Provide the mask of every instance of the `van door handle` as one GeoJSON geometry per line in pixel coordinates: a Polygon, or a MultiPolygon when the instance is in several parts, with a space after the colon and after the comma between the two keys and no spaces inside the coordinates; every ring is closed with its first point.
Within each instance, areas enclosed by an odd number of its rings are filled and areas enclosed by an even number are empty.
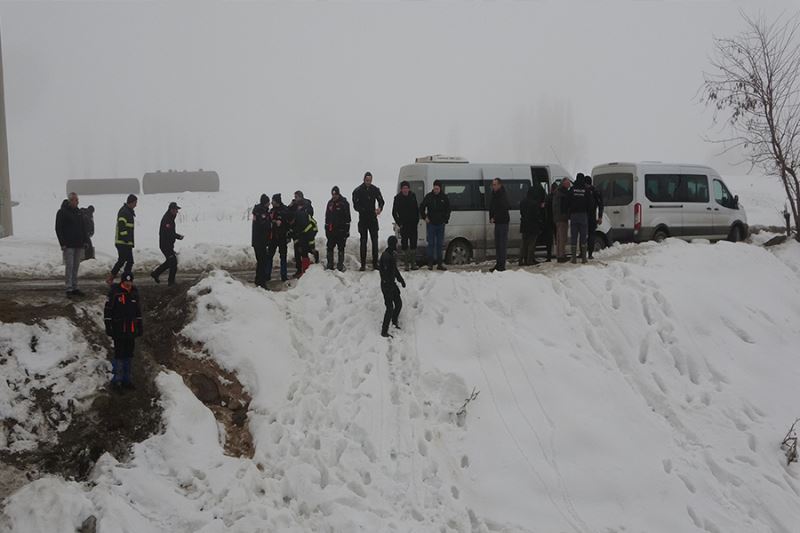
{"type": "Polygon", "coordinates": [[[622,212],[618,210],[615,211],[612,211],[612,214],[619,214],[622,212]]]}
{"type": "Polygon", "coordinates": [[[710,211],[713,209],[710,207],[708,207],[705,209],[710,211]]]}

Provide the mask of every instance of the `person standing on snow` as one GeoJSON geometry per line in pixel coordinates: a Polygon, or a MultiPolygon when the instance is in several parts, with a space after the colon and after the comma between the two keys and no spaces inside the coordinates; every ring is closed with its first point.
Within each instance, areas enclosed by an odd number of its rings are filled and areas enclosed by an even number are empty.
{"type": "MultiPolygon", "coordinates": [[[[315,263],[319,263],[319,254],[312,241],[310,249],[307,242],[301,242],[294,238],[294,256],[296,271],[295,277],[299,277],[299,274],[305,271],[302,267],[301,262],[304,250],[306,254],[311,253],[315,259],[315,263]]],[[[316,221],[313,219],[314,211],[311,201],[305,198],[303,192],[299,190],[294,193],[293,199],[289,206],[290,213],[297,211],[301,211],[305,214],[301,218],[310,218],[316,227],[316,221]]],[[[299,233],[294,233],[294,235],[299,235],[299,233]]]]}
{"type": "Polygon", "coordinates": [[[56,215],[55,230],[62,252],[65,268],[65,289],[67,297],[82,296],[84,293],[78,289],[77,279],[80,262],[86,248],[88,239],[85,227],[83,215],[78,207],[79,199],[75,192],[71,192],[63,202],[56,215]]]}
{"type": "Polygon", "coordinates": [[[420,217],[420,209],[415,194],[411,191],[409,181],[402,181],[400,185],[400,190],[394,198],[392,210],[392,215],[396,225],[399,229],[401,246],[405,271],[413,270],[417,270],[416,259],[416,254],[418,235],[418,224],[420,217]]]}
{"type": "Polygon", "coordinates": [[[395,281],[399,282],[404,289],[406,286],[405,282],[397,267],[396,253],[397,239],[395,236],[389,236],[387,243],[387,247],[380,257],[379,263],[380,283],[386,309],[382,325],[381,336],[386,337],[392,337],[388,332],[390,320],[396,329],[400,329],[398,320],[402,307],[402,301],[399,288],[397,286],[395,281]]]}
{"type": "Polygon", "coordinates": [[[520,203],[520,208],[521,220],[520,229],[522,236],[522,247],[519,262],[520,265],[534,265],[538,264],[535,258],[535,250],[538,238],[542,232],[544,225],[545,191],[538,183],[534,183],[528,190],[526,196],[520,203]]]}
{"type": "Polygon", "coordinates": [[[490,222],[494,224],[494,235],[496,254],[496,264],[492,271],[505,271],[506,267],[509,225],[510,221],[509,203],[506,191],[502,183],[501,178],[497,177],[492,180],[492,193],[489,212],[490,222]]]}
{"type": "Polygon", "coordinates": [[[317,229],[316,221],[303,207],[296,206],[288,211],[288,222],[291,234],[295,244],[294,247],[297,264],[297,270],[294,277],[299,279],[306,271],[310,265],[309,253],[313,253],[317,229]]]}
{"type": "Polygon", "coordinates": [[[440,271],[448,270],[443,266],[443,255],[445,226],[449,221],[451,210],[448,198],[442,189],[442,184],[440,180],[435,180],[431,191],[424,198],[420,208],[420,215],[426,222],[428,266],[429,270],[433,270],[435,263],[440,271]]]}
{"type": "Polygon", "coordinates": [[[95,209],[93,205],[90,205],[86,208],[79,208],[83,217],[83,221],[86,234],[86,244],[82,260],[95,259],[95,250],[92,241],[95,232],[94,221],[94,215],[95,209]]]}
{"type": "Polygon", "coordinates": [[[366,172],[363,179],[363,183],[352,192],[353,208],[359,215],[358,229],[360,234],[360,254],[361,264],[360,271],[366,271],[367,238],[370,237],[372,248],[372,263],[374,271],[378,269],[378,232],[379,228],[378,217],[381,213],[385,203],[380,190],[377,186],[372,185],[373,177],[371,172],[366,172]]]}
{"type": "Polygon", "coordinates": [[[546,262],[550,262],[552,258],[552,251],[555,238],[556,228],[554,217],[553,203],[554,197],[558,190],[558,184],[553,182],[550,186],[549,192],[546,197],[544,215],[545,219],[544,226],[546,250],[546,262]]]}
{"type": "Polygon", "coordinates": [[[104,309],[105,333],[114,340],[114,356],[112,360],[112,367],[113,375],[111,384],[113,390],[118,391],[124,388],[133,389],[131,366],[135,347],[135,339],[143,334],[143,322],[141,312],[138,289],[133,285],[133,275],[129,272],[123,272],[120,284],[113,284],[108,294],[104,309]]]}
{"type": "Polygon", "coordinates": [[[577,263],[577,248],[579,242],[580,244],[580,255],[582,264],[587,262],[587,242],[588,218],[590,203],[585,185],[585,177],[582,173],[578,173],[574,184],[567,194],[567,204],[570,222],[570,231],[571,251],[572,257],[571,261],[573,264],[577,263]]]}
{"type": "Polygon", "coordinates": [[[282,201],[281,194],[277,193],[272,196],[272,208],[270,211],[270,225],[269,254],[266,272],[266,281],[271,281],[272,268],[275,252],[279,250],[280,260],[280,275],[282,281],[288,281],[287,254],[287,246],[289,225],[288,220],[288,210],[282,201]]]}
{"type": "Polygon", "coordinates": [[[586,185],[586,189],[589,201],[588,226],[588,235],[587,239],[588,249],[588,259],[593,259],[593,253],[595,248],[597,227],[601,224],[604,210],[604,206],[602,196],[598,190],[592,184],[592,179],[589,175],[585,176],[586,185]]]}
{"type": "Polygon", "coordinates": [[[344,259],[346,242],[350,234],[351,214],[349,202],[344,197],[340,195],[340,190],[338,186],[334,186],[331,191],[331,198],[327,204],[325,218],[325,229],[327,240],[326,248],[327,252],[326,268],[333,271],[334,265],[334,248],[338,248],[338,254],[336,267],[340,272],[344,272],[344,259]]]}
{"type": "Polygon", "coordinates": [[[558,263],[563,263],[568,261],[566,254],[566,247],[569,225],[568,196],[568,192],[572,182],[567,178],[563,178],[560,183],[559,187],[553,195],[552,206],[554,220],[556,228],[556,255],[558,263]]]}
{"type": "Polygon", "coordinates": [[[251,243],[255,253],[256,262],[255,285],[266,289],[268,248],[270,227],[269,198],[267,194],[262,194],[259,203],[254,206],[252,210],[252,220],[251,243]]]}
{"type": "Polygon", "coordinates": [[[132,272],[134,261],[133,255],[134,241],[134,229],[135,209],[138,203],[137,195],[131,194],[127,198],[126,202],[120,209],[117,216],[117,220],[115,232],[115,244],[118,254],[118,259],[106,280],[109,285],[112,284],[117,274],[124,265],[123,273],[128,273],[132,272]]]}
{"type": "Polygon", "coordinates": [[[177,233],[176,228],[176,219],[178,212],[181,208],[174,201],[169,204],[168,209],[162,218],[159,231],[159,247],[165,257],[165,261],[150,274],[156,283],[160,283],[159,276],[169,268],[168,281],[168,286],[174,285],[177,272],[177,256],[174,249],[175,241],[184,239],[183,235],[177,233]]]}

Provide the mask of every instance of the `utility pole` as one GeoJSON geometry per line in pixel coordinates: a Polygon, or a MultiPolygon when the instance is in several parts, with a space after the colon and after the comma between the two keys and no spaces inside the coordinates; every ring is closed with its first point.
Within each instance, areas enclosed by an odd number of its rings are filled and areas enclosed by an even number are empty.
{"type": "Polygon", "coordinates": [[[4,89],[2,59],[2,46],[0,42],[0,238],[6,237],[13,234],[9,163],[6,127],[4,97],[4,89]]]}

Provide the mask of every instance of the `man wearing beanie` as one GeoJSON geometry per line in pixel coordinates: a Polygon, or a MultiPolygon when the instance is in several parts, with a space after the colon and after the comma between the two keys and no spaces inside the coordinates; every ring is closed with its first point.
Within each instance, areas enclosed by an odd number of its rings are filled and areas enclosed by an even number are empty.
{"type": "Polygon", "coordinates": [[[114,340],[114,355],[112,361],[113,376],[111,385],[113,390],[120,391],[124,388],[135,388],[132,382],[131,369],[135,346],[135,339],[143,334],[143,325],[138,290],[133,284],[133,275],[129,272],[123,272],[120,283],[113,284],[108,294],[104,309],[105,333],[114,340]]]}
{"type": "Polygon", "coordinates": [[[417,270],[416,259],[416,252],[418,236],[418,224],[420,217],[418,202],[414,193],[410,189],[410,185],[408,181],[401,181],[400,190],[394,199],[392,211],[393,218],[399,230],[405,270],[417,270]]]}
{"type": "Polygon", "coordinates": [[[378,218],[385,204],[379,188],[371,184],[373,179],[371,172],[366,172],[363,179],[363,183],[354,190],[352,196],[354,210],[359,213],[358,229],[360,234],[360,252],[361,266],[360,271],[366,271],[367,238],[369,234],[372,245],[373,270],[378,268],[378,218]]]}
{"type": "Polygon", "coordinates": [[[333,256],[334,252],[334,248],[338,248],[338,254],[336,268],[343,273],[344,269],[344,259],[346,242],[350,232],[351,217],[350,206],[346,198],[340,195],[340,190],[338,186],[334,186],[331,191],[331,198],[327,204],[325,218],[325,231],[327,239],[327,254],[326,269],[333,270],[334,266],[333,256]]]}
{"type": "Polygon", "coordinates": [[[174,249],[175,241],[183,239],[183,235],[177,233],[176,228],[176,219],[178,212],[181,208],[177,203],[173,201],[168,205],[168,209],[162,218],[159,231],[159,247],[165,257],[165,261],[150,274],[156,283],[160,283],[159,277],[164,271],[169,270],[168,279],[168,285],[173,286],[176,281],[177,268],[178,264],[177,260],[177,256],[174,249]]]}
{"type": "Polygon", "coordinates": [[[270,211],[270,231],[269,246],[265,280],[268,282],[271,278],[272,268],[275,252],[278,251],[280,256],[280,275],[282,281],[288,281],[287,254],[288,230],[289,228],[287,207],[282,202],[281,193],[272,195],[272,208],[270,211]]]}
{"type": "Polygon", "coordinates": [[[254,206],[252,210],[252,227],[251,244],[254,249],[256,260],[255,286],[266,288],[268,247],[270,234],[270,227],[269,198],[267,194],[262,194],[259,203],[254,206]]]}
{"type": "Polygon", "coordinates": [[[406,284],[397,267],[396,254],[397,238],[394,236],[390,236],[387,241],[388,247],[382,254],[379,261],[379,268],[381,288],[386,308],[382,325],[381,336],[386,337],[392,337],[388,332],[388,328],[390,321],[398,329],[400,329],[398,320],[400,312],[402,308],[402,302],[399,289],[396,283],[397,280],[405,289],[406,284]]]}

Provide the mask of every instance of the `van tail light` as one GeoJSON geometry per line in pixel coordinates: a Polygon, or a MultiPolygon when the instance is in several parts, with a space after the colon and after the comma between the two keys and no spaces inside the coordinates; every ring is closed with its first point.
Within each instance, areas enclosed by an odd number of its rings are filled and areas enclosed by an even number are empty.
{"type": "Polygon", "coordinates": [[[634,207],[634,230],[637,231],[641,229],[642,221],[642,206],[640,203],[636,203],[634,207]]]}

